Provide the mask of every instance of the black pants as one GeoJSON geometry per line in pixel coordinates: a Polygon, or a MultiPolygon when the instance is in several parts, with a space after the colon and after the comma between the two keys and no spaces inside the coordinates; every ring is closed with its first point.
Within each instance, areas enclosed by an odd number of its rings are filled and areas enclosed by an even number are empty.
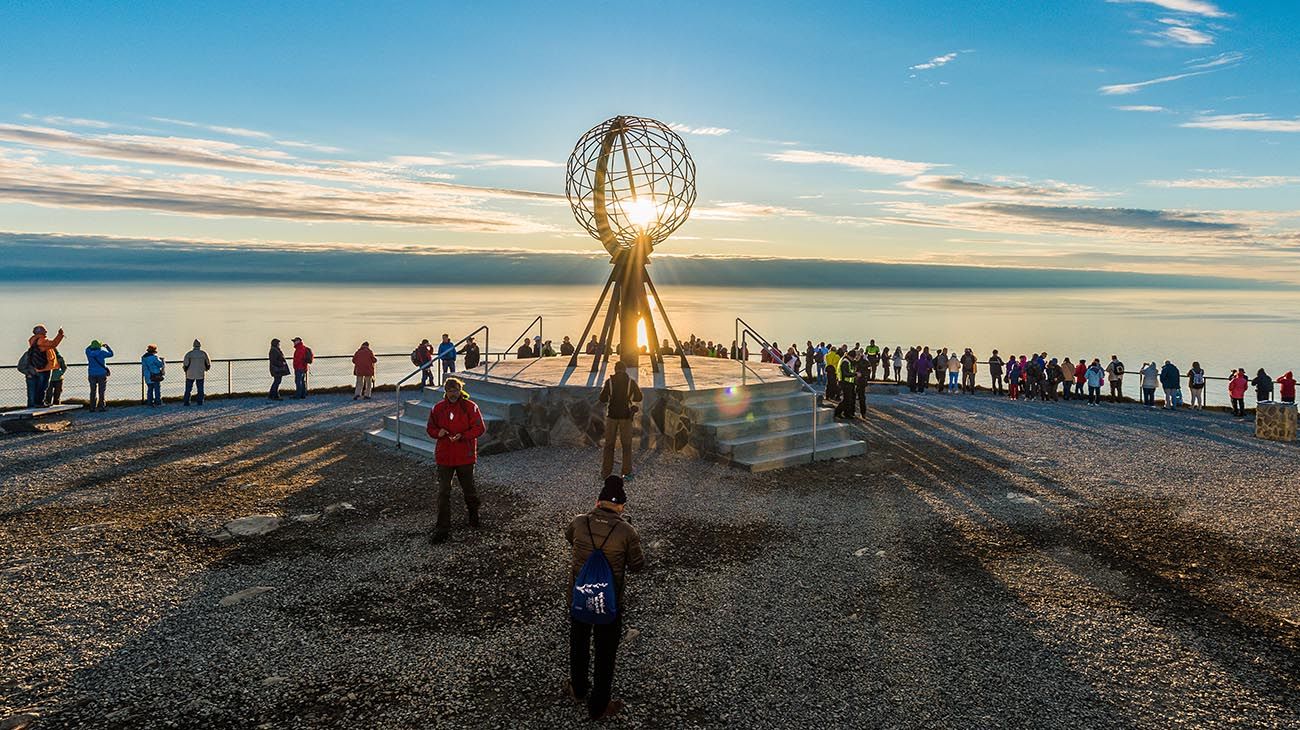
{"type": "Polygon", "coordinates": [[[450,512],[449,505],[452,479],[454,474],[462,489],[467,509],[472,512],[476,512],[480,503],[475,487],[474,476],[474,464],[454,466],[437,466],[437,475],[439,486],[437,505],[436,530],[441,531],[447,531],[450,527],[450,512]]]}
{"type": "Polygon", "coordinates": [[[1004,392],[1004,384],[1002,372],[996,372],[991,374],[991,387],[994,394],[999,395],[1004,392]]]}
{"type": "Polygon", "coordinates": [[[825,397],[829,399],[836,400],[840,399],[840,386],[838,378],[832,368],[828,368],[826,372],[827,374],[827,383],[825,393],[825,397]]]}
{"type": "Polygon", "coordinates": [[[1244,402],[1244,398],[1231,398],[1232,409],[1234,416],[1244,417],[1245,413],[1244,402]]]}
{"type": "Polygon", "coordinates": [[[907,385],[910,392],[917,392],[917,373],[914,367],[908,367],[906,371],[907,381],[907,385]]]}
{"type": "Polygon", "coordinates": [[[604,712],[611,698],[617,650],[621,637],[621,615],[612,624],[592,625],[570,619],[570,682],[576,696],[586,698],[589,715],[594,718],[604,712]],[[595,647],[594,677],[589,678],[591,645],[593,636],[595,647]]]}
{"type": "Polygon", "coordinates": [[[972,371],[963,371],[962,376],[962,390],[968,393],[973,394],[975,391],[975,373],[972,371]]]}
{"type": "Polygon", "coordinates": [[[839,403],[834,412],[835,417],[854,418],[855,396],[855,383],[851,382],[841,382],[842,396],[839,403]]]}
{"type": "Polygon", "coordinates": [[[1143,404],[1148,407],[1154,407],[1155,392],[1155,388],[1142,387],[1143,399],[1143,404]]]}
{"type": "Polygon", "coordinates": [[[867,383],[865,379],[857,383],[856,394],[858,411],[865,417],[866,412],[866,401],[867,383]]]}
{"type": "Polygon", "coordinates": [[[1111,398],[1113,402],[1118,402],[1122,397],[1122,381],[1118,380],[1109,380],[1111,398]]]}
{"type": "Polygon", "coordinates": [[[1088,400],[1090,404],[1098,404],[1101,399],[1101,387],[1088,386],[1088,400]]]}
{"type": "Polygon", "coordinates": [[[268,398],[273,399],[280,399],[279,390],[283,375],[273,375],[273,381],[268,393],[268,398]]]}

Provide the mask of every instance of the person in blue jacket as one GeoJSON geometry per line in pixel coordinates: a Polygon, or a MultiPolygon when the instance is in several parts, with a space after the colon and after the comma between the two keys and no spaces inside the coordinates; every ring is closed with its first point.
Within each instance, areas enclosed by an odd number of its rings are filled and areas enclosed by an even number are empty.
{"type": "Polygon", "coordinates": [[[444,333],[442,336],[442,340],[438,347],[438,357],[443,375],[456,372],[456,361],[457,351],[455,345],[450,339],[449,335],[444,333]]]}
{"type": "Polygon", "coordinates": [[[93,340],[85,351],[90,391],[89,406],[91,412],[105,412],[105,398],[106,382],[110,371],[105,361],[114,354],[110,346],[97,340],[93,340]]]}
{"type": "Polygon", "coordinates": [[[151,407],[160,407],[162,404],[160,392],[165,373],[165,360],[158,355],[156,345],[150,344],[141,359],[142,375],[147,387],[146,403],[151,407]]]}

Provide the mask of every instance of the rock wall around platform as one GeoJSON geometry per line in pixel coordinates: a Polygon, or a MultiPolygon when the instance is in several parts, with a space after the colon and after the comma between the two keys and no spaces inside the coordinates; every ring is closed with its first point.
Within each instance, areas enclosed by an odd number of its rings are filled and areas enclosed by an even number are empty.
{"type": "Polygon", "coordinates": [[[1296,404],[1262,402],[1256,406],[1256,436],[1263,439],[1288,442],[1295,441],[1297,437],[1297,423],[1299,419],[1296,404]]]}
{"type": "MultiPolygon", "coordinates": [[[[599,402],[597,390],[579,387],[555,387],[547,389],[520,389],[521,406],[517,409],[512,407],[509,419],[489,422],[487,436],[480,441],[480,453],[486,455],[543,445],[583,447],[600,445],[603,441],[605,425],[605,407],[599,402]]],[[[643,402],[633,424],[634,439],[639,449],[660,449],[682,451],[694,456],[696,450],[691,441],[692,423],[682,402],[681,394],[675,391],[645,390],[643,402]]]]}

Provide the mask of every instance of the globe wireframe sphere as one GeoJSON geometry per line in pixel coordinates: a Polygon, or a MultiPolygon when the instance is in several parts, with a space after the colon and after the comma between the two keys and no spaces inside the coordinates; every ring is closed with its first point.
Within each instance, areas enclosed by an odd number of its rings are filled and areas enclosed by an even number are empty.
{"type": "Polygon", "coordinates": [[[682,138],[665,124],[653,119],[631,116],[618,116],[595,126],[580,138],[569,159],[567,167],[566,193],[576,220],[613,255],[621,249],[633,248],[642,237],[654,246],[666,239],[686,221],[696,198],[695,166],[682,138]]]}

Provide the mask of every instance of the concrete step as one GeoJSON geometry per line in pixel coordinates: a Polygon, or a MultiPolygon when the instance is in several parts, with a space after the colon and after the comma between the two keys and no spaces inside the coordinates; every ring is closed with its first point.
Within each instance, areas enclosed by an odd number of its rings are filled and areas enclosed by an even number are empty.
{"type": "MultiPolygon", "coordinates": [[[[471,399],[479,408],[485,419],[491,417],[506,419],[513,417],[520,420],[524,418],[523,406],[521,402],[471,393],[471,399]]],[[[418,412],[423,414],[427,418],[428,411],[438,402],[444,398],[441,389],[426,388],[423,397],[418,400],[406,400],[406,413],[418,412]]]]}
{"type": "Polygon", "coordinates": [[[751,414],[756,418],[764,416],[795,412],[801,409],[810,414],[814,396],[800,390],[780,392],[772,395],[755,394],[739,388],[728,394],[721,392],[711,400],[686,407],[696,423],[713,423],[721,421],[731,421],[751,414]]]}
{"type": "Polygon", "coordinates": [[[791,377],[765,382],[757,382],[751,378],[744,386],[737,385],[732,388],[725,387],[704,389],[686,392],[683,398],[683,403],[689,407],[697,405],[707,405],[723,397],[727,397],[729,392],[733,394],[744,393],[753,398],[757,398],[802,392],[800,382],[791,377]]]}
{"type": "MultiPolygon", "coordinates": [[[[480,377],[467,376],[462,379],[471,399],[488,398],[505,402],[526,402],[529,398],[529,394],[538,390],[536,387],[521,385],[502,380],[484,379],[480,377]]],[[[432,391],[437,394],[433,396],[425,395],[436,399],[442,399],[442,388],[425,388],[426,393],[432,391]]]]}
{"type": "MultiPolygon", "coordinates": [[[[745,436],[776,431],[783,431],[812,426],[812,417],[809,403],[805,403],[802,408],[787,412],[764,415],[746,414],[737,418],[698,424],[698,427],[713,435],[716,441],[736,439],[745,436]]],[[[830,408],[819,408],[818,413],[818,424],[830,423],[834,421],[834,411],[830,408]]]]}
{"type": "MultiPolygon", "coordinates": [[[[810,446],[782,452],[753,457],[734,459],[731,463],[735,466],[753,472],[761,472],[809,463],[813,452],[810,446]]],[[[845,440],[826,444],[819,443],[815,455],[815,460],[821,461],[860,455],[866,453],[866,446],[864,442],[853,440],[845,440]]]]}
{"type": "MultiPolygon", "coordinates": [[[[802,426],[787,430],[753,434],[725,441],[718,442],[718,452],[734,460],[743,458],[750,459],[812,446],[814,442],[814,432],[809,423],[802,426]]],[[[850,439],[851,434],[843,424],[831,421],[820,423],[816,431],[816,441],[818,446],[842,442],[850,439]]]]}
{"type": "MultiPolygon", "coordinates": [[[[400,446],[400,450],[431,459],[434,458],[435,446],[433,442],[425,440],[409,439],[403,435],[400,446]]],[[[366,432],[366,439],[370,442],[383,445],[389,448],[397,448],[397,440],[394,432],[386,429],[377,429],[366,432]]]]}

